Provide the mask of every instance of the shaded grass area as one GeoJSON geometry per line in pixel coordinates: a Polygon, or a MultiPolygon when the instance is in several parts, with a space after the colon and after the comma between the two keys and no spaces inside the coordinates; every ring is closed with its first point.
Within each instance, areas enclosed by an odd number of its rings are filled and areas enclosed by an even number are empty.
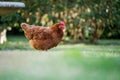
{"type": "MultiPolygon", "coordinates": [[[[24,37],[26,36],[8,36],[8,41],[6,43],[2,44],[0,44],[0,50],[13,50],[15,49],[28,50],[33,48],[29,45],[29,41],[24,37]]],[[[108,46],[112,45],[113,47],[113,45],[118,46],[120,45],[120,40],[97,40],[99,41],[95,44],[88,43],[88,41],[85,43],[84,43],[80,41],[71,41],[68,43],[67,41],[66,43],[62,42],[61,44],[72,44],[70,45],[78,44],[91,45],[95,46],[100,45],[100,46],[105,45],[110,45],[108,46]]]]}
{"type": "MultiPolygon", "coordinates": [[[[78,44],[74,44],[60,45],[55,48],[52,49],[47,51],[39,51],[32,49],[29,45],[27,40],[23,37],[18,37],[20,38],[9,38],[9,40],[11,43],[11,45],[8,41],[7,47],[9,48],[5,49],[2,49],[0,52],[0,80],[120,80],[120,46],[118,45],[111,44],[109,45],[92,45],[78,44]],[[12,44],[13,40],[17,45],[19,47],[13,47],[16,46],[12,44]],[[20,40],[22,44],[18,44],[19,42],[20,40]],[[18,48],[21,46],[23,48],[18,48]]],[[[120,41],[116,40],[114,43],[116,42],[119,43],[119,42],[120,41]]],[[[105,40],[106,42],[108,41],[106,40],[105,40]]],[[[109,39],[108,42],[110,42],[109,39]]]]}
{"type": "Polygon", "coordinates": [[[3,50],[8,50],[21,49],[30,49],[31,47],[30,48],[29,43],[27,39],[23,36],[8,36],[8,39],[6,43],[2,44],[0,44],[0,49],[3,50]]]}

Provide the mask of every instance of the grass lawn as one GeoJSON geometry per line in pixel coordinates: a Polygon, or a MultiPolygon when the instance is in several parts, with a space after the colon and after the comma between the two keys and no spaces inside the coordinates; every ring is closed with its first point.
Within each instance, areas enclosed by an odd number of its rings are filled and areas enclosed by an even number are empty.
{"type": "Polygon", "coordinates": [[[27,40],[23,37],[17,37],[13,36],[15,37],[8,37],[8,41],[9,40],[6,44],[0,45],[0,80],[120,80],[120,41],[118,40],[102,40],[98,42],[101,44],[97,45],[76,44],[58,45],[58,46],[50,50],[46,51],[40,51],[32,49],[29,45],[27,40]]]}

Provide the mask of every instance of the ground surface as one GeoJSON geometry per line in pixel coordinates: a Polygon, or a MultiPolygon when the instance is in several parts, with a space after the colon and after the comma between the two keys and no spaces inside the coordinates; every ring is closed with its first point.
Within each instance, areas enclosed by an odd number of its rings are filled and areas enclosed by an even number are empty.
{"type": "Polygon", "coordinates": [[[7,44],[1,45],[0,46],[1,47],[0,54],[0,80],[120,80],[120,45],[116,45],[120,43],[120,41],[116,40],[118,41],[113,40],[111,41],[102,41],[103,45],[92,45],[78,44],[74,44],[60,45],[48,51],[38,51],[31,48],[27,42],[27,40],[19,40],[19,38],[10,39],[10,40],[7,44]],[[17,39],[17,41],[15,40],[13,39],[17,39]],[[106,44],[103,43],[108,43],[106,44]]]}

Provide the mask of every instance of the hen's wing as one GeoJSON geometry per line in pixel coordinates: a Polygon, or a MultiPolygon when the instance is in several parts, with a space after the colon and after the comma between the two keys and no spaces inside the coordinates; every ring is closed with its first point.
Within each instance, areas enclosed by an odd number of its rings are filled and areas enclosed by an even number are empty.
{"type": "Polygon", "coordinates": [[[51,30],[49,28],[41,27],[37,27],[39,28],[34,28],[33,31],[33,39],[37,39],[41,40],[50,39],[52,38],[51,34],[51,30]]]}

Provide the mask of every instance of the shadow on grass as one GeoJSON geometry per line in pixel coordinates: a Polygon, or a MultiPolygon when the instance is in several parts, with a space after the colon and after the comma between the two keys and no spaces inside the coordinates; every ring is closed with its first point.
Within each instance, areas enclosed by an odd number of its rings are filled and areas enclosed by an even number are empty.
{"type": "Polygon", "coordinates": [[[21,51],[21,49],[25,50],[32,49],[29,44],[28,40],[23,36],[8,36],[8,41],[6,43],[2,44],[0,44],[0,50],[9,50],[20,49],[21,51]]]}
{"type": "MultiPolygon", "coordinates": [[[[26,36],[8,36],[8,41],[6,43],[2,44],[0,44],[0,50],[12,50],[16,49],[25,50],[33,50],[33,48],[29,45],[29,41],[24,37],[26,36]]],[[[78,41],[74,41],[70,40],[72,41],[63,41],[59,44],[66,45],[66,44],[69,45],[77,44],[92,45],[109,45],[107,46],[111,45],[115,46],[118,45],[119,47],[120,43],[120,40],[98,40],[98,42],[96,43],[91,43],[88,41],[83,42],[79,40],[78,41]]]]}
{"type": "Polygon", "coordinates": [[[74,41],[70,40],[72,41],[63,41],[63,44],[79,44],[92,45],[120,45],[120,40],[116,40],[112,39],[106,40],[102,39],[100,40],[99,40],[95,43],[93,43],[87,40],[85,41],[78,40],[74,41]]]}

